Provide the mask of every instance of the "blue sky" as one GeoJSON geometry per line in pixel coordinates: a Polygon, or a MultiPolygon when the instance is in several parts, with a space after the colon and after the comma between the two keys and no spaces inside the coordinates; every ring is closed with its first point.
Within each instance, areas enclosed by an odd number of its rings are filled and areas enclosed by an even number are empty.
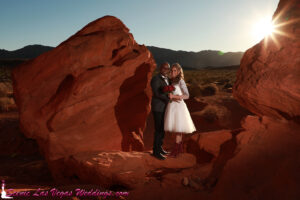
{"type": "Polygon", "coordinates": [[[272,16],[277,7],[279,0],[0,0],[0,49],[14,50],[30,44],[41,44],[51,46],[56,46],[72,35],[88,23],[96,19],[106,15],[112,15],[121,19],[134,35],[136,41],[140,44],[168,48],[176,50],[196,51],[207,50],[220,50],[226,52],[244,51],[260,41],[252,35],[253,25],[263,18],[272,16]]]}

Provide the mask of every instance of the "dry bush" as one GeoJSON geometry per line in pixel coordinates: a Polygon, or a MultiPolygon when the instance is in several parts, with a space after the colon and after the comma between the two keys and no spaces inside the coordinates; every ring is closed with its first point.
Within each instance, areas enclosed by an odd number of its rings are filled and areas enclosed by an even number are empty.
{"type": "Polygon", "coordinates": [[[13,91],[11,83],[7,82],[0,82],[0,97],[6,97],[10,95],[11,95],[12,91],[13,91]]]}
{"type": "Polygon", "coordinates": [[[225,127],[230,123],[231,112],[225,107],[221,105],[208,105],[201,111],[201,115],[207,122],[212,123],[216,121],[218,121],[218,123],[225,127]]]}
{"type": "Polygon", "coordinates": [[[7,66],[0,65],[0,82],[11,82],[11,72],[12,68],[7,66]]]}
{"type": "Polygon", "coordinates": [[[189,92],[191,98],[200,96],[202,95],[201,91],[201,87],[199,85],[193,84],[187,84],[187,85],[189,92]]]}
{"type": "Polygon", "coordinates": [[[211,84],[204,86],[201,88],[201,92],[202,96],[212,96],[216,94],[217,94],[218,90],[219,90],[217,86],[214,84],[211,84]]]}
{"type": "Polygon", "coordinates": [[[15,111],[16,109],[16,105],[14,99],[10,97],[0,97],[0,111],[3,112],[15,111]]]}
{"type": "Polygon", "coordinates": [[[218,120],[219,119],[217,114],[218,112],[217,107],[213,106],[207,106],[202,112],[201,116],[202,114],[202,116],[207,122],[212,123],[218,120]]]}
{"type": "Polygon", "coordinates": [[[189,92],[191,98],[196,97],[207,96],[211,96],[215,95],[219,91],[218,87],[214,84],[211,84],[203,86],[196,84],[192,84],[188,83],[187,85],[189,92]]]}
{"type": "MultiPolygon", "coordinates": [[[[189,92],[191,97],[205,96],[209,96],[214,95],[219,91],[223,90],[227,91],[228,88],[224,88],[224,85],[229,86],[229,85],[233,85],[236,79],[236,73],[237,69],[232,69],[230,68],[226,69],[222,68],[218,69],[217,68],[215,69],[210,69],[188,70],[184,70],[184,73],[185,81],[187,84],[189,92]]],[[[155,75],[160,72],[157,68],[152,75],[155,75]]]]}

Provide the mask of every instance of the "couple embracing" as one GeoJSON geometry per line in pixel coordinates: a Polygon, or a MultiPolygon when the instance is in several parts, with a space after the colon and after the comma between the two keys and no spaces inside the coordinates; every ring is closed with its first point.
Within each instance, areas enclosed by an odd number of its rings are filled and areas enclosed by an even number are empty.
{"type": "Polygon", "coordinates": [[[178,154],[183,152],[183,142],[182,138],[183,134],[188,134],[194,132],[196,129],[192,120],[189,112],[184,100],[189,98],[189,93],[186,84],[184,80],[184,76],[182,68],[178,63],[175,63],[170,67],[169,63],[165,62],[160,66],[159,73],[153,77],[151,81],[152,93],[153,93],[151,105],[153,115],[154,119],[155,128],[153,150],[153,156],[161,160],[166,159],[165,155],[169,155],[171,157],[176,157],[178,154]],[[176,140],[173,148],[170,153],[166,151],[162,148],[165,132],[168,132],[172,134],[176,134],[176,140]]]}

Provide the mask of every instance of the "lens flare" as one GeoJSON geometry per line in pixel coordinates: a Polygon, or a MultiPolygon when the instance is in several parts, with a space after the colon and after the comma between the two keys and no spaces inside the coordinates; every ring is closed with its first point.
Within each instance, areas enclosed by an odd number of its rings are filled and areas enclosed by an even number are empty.
{"type": "MultiPolygon", "coordinates": [[[[297,16],[292,14],[292,12],[288,11],[296,6],[294,1],[291,1],[285,5],[281,10],[282,11],[275,13],[277,14],[272,17],[266,18],[261,18],[261,20],[256,22],[252,29],[253,31],[253,35],[256,40],[256,42],[260,42],[263,38],[264,47],[267,48],[269,43],[275,44],[275,45],[279,50],[281,47],[281,41],[284,39],[295,39],[296,37],[295,33],[288,28],[288,26],[289,26],[296,23],[300,23],[300,18],[297,16]]],[[[300,4],[297,5],[300,6],[300,4]]]]}
{"type": "Polygon", "coordinates": [[[254,38],[258,41],[259,41],[264,38],[270,36],[274,32],[275,28],[274,24],[271,19],[265,18],[257,22],[253,27],[253,32],[254,38]]]}

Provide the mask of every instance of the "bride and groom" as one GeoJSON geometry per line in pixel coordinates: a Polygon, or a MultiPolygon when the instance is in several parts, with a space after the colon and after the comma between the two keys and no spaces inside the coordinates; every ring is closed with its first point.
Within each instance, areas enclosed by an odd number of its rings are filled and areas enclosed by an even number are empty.
{"type": "Polygon", "coordinates": [[[153,148],[153,156],[161,160],[167,159],[165,156],[169,154],[170,157],[176,157],[178,154],[183,152],[183,146],[182,135],[191,133],[195,131],[196,129],[192,120],[189,112],[184,100],[189,98],[189,93],[186,84],[184,80],[184,76],[182,68],[178,63],[175,63],[170,67],[169,63],[166,62],[160,65],[159,73],[153,77],[151,81],[152,93],[153,93],[151,105],[154,121],[155,128],[153,148]],[[173,148],[171,152],[167,152],[162,148],[165,132],[176,134],[176,141],[173,148]],[[174,90],[171,92],[167,92],[166,87],[170,87],[174,90]]]}

